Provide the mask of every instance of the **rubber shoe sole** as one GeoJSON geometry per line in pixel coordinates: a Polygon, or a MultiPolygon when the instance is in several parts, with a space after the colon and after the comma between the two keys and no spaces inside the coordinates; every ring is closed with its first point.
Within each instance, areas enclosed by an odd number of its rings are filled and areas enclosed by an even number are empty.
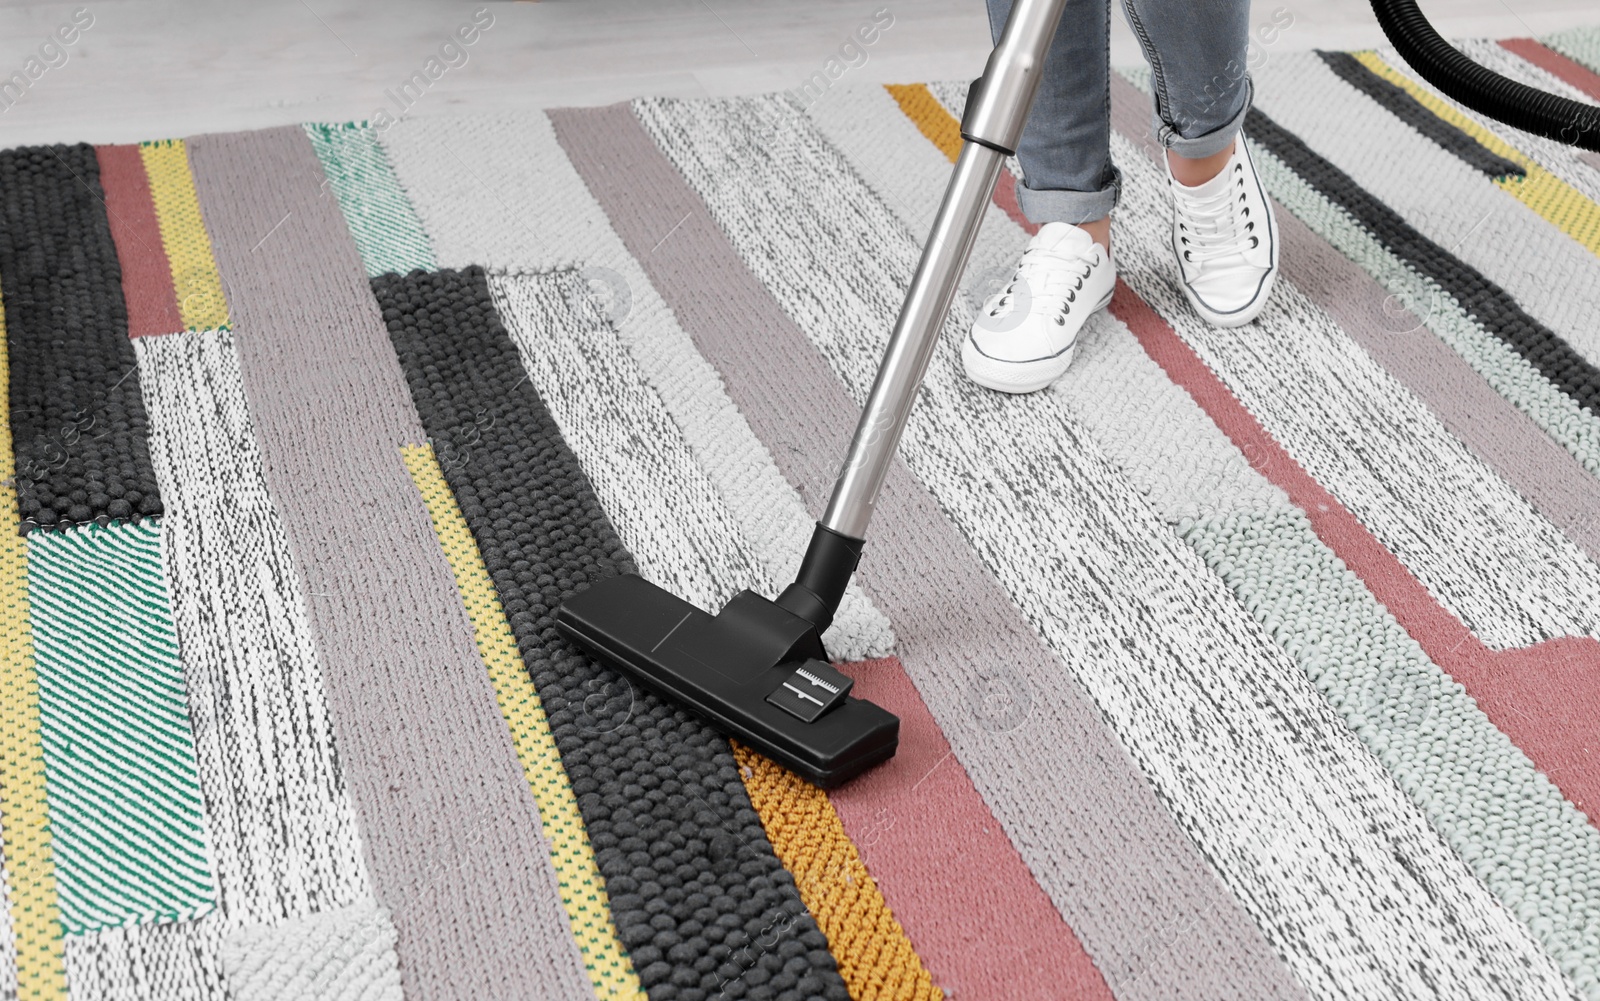
{"type": "MultiPolygon", "coordinates": [[[[1039,391],[1053,384],[1068,371],[1075,353],[1076,339],[1062,351],[1046,358],[1017,362],[996,359],[982,353],[969,334],[963,341],[962,362],[967,375],[973,382],[990,390],[1020,395],[1039,391]]],[[[1113,288],[1089,312],[1084,321],[1109,305],[1114,293],[1113,288]]]]}

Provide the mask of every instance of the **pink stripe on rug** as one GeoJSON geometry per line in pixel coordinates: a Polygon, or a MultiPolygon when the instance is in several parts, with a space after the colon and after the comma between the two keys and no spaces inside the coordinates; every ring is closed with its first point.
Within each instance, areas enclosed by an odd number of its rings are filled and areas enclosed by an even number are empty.
{"type": "Polygon", "coordinates": [[[1296,462],[1156,311],[1120,280],[1110,308],[1174,382],[1183,387],[1244,453],[1262,458],[1254,464],[1305,512],[1317,533],[1440,667],[1462,684],[1496,726],[1509,736],[1594,824],[1600,817],[1590,805],[1600,805],[1600,744],[1593,721],[1600,718],[1600,642],[1588,637],[1561,637],[1518,650],[1496,651],[1485,646],[1453,615],[1341,503],[1296,462]]]}
{"type": "Polygon", "coordinates": [[[122,272],[121,280],[127,311],[129,337],[174,333],[185,330],[143,160],[137,144],[95,147],[111,232],[122,272]]]}
{"type": "Polygon", "coordinates": [[[1548,72],[1596,100],[1600,100],[1600,74],[1531,38],[1512,38],[1499,40],[1500,46],[1548,72]]]}
{"type": "Polygon", "coordinates": [[[901,717],[900,744],[895,758],[830,794],[831,802],[894,913],[924,958],[937,957],[940,983],[984,984],[993,997],[1012,1000],[1063,998],[1111,1001],[1113,994],[1074,933],[1038,887],[1023,860],[979,794],[898,659],[890,658],[844,665],[855,681],[854,694],[873,701],[901,717]],[[1008,935],[1012,949],[973,948],[973,928],[1008,935]],[[983,859],[981,873],[971,865],[974,858],[983,859]]]}

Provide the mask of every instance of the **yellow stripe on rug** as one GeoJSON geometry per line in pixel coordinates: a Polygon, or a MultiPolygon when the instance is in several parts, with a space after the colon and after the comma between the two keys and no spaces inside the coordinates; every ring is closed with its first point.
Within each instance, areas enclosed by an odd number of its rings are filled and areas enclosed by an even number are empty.
{"type": "Polygon", "coordinates": [[[181,317],[188,330],[220,329],[229,326],[229,311],[202,217],[184,142],[180,139],[141,143],[141,152],[165,250],[169,261],[181,317]]]}
{"type": "MultiPolygon", "coordinates": [[[[0,420],[0,561],[0,699],[0,833],[11,898],[9,902],[16,957],[18,997],[24,1001],[66,998],[64,951],[49,823],[38,682],[31,641],[27,579],[27,545],[19,530],[21,518],[14,482],[16,471],[9,411],[0,420]]],[[[10,385],[4,311],[0,309],[0,386],[10,385]]]]}
{"type": "Polygon", "coordinates": [[[931,142],[953,162],[958,158],[963,142],[960,132],[960,124],[934,96],[924,84],[907,85],[885,85],[885,89],[896,100],[903,112],[931,142]]]}
{"type": "Polygon", "coordinates": [[[932,1001],[943,996],[868,871],[825,792],[737,741],[732,743],[745,786],[777,856],[794,877],[800,896],[826,938],[853,1001],[932,1001]]]}
{"type": "Polygon", "coordinates": [[[607,894],[570,783],[529,672],[525,666],[482,556],[430,445],[407,445],[400,448],[406,465],[426,505],[437,536],[453,572],[501,710],[509,726],[520,763],[537,801],[545,834],[550,842],[563,905],[598,998],[643,1000],[645,996],[630,957],[621,944],[613,919],[607,894]]]}
{"type": "Polygon", "coordinates": [[[1522,167],[1526,173],[1525,178],[1510,177],[1496,178],[1494,182],[1595,254],[1600,255],[1600,205],[1537,163],[1451,104],[1394,67],[1372,50],[1351,53],[1357,60],[1379,77],[1401,88],[1436,116],[1470,136],[1490,151],[1522,167]]]}

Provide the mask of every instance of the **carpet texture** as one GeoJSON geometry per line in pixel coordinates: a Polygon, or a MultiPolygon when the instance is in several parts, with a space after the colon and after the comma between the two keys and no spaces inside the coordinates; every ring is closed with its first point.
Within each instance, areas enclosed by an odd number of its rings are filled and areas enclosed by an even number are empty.
{"type": "MultiPolygon", "coordinates": [[[[902,717],[899,755],[827,794],[577,651],[553,629],[558,603],[607,575],[637,571],[705,607],[787,583],[820,512],[959,146],[966,84],[831,85],[819,96],[635,101],[603,108],[294,127],[119,146],[56,146],[0,151],[0,371],[10,390],[0,433],[0,721],[0,998],[330,1001],[592,999],[1275,1001],[1600,999],[1600,217],[1600,160],[1465,112],[1384,51],[1265,54],[1245,129],[1281,227],[1282,273],[1270,307],[1249,327],[1216,331],[1193,315],[1173,277],[1164,176],[1148,125],[1149,71],[1112,74],[1112,148],[1126,181],[1114,224],[1120,283],[1062,381],[1027,398],[990,394],[964,379],[955,345],[1035,227],[1017,209],[1015,164],[1002,177],[827,648],[866,696],[902,717]]],[[[1600,29],[1461,45],[1500,73],[1579,99],[1600,100],[1600,29]]]]}

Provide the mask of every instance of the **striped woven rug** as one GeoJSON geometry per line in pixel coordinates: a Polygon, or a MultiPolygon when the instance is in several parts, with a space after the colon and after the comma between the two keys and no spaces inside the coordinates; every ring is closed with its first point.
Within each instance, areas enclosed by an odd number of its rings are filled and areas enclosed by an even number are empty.
{"type": "MultiPolygon", "coordinates": [[[[1111,307],[1088,325],[1073,370],[1049,391],[1012,399],[963,379],[955,344],[1030,232],[1005,173],[829,647],[867,696],[903,718],[899,756],[827,795],[575,652],[551,628],[559,601],[600,577],[633,569],[709,608],[746,586],[772,594],[795,572],[956,153],[964,86],[834,83],[821,94],[639,102],[542,114],[294,127],[119,146],[61,146],[0,152],[0,370],[11,392],[0,434],[0,498],[19,530],[0,536],[1,997],[85,1001],[472,1001],[538,999],[1229,999],[1600,999],[1600,159],[1462,112],[1386,51],[1296,54],[1263,50],[1247,132],[1281,222],[1283,275],[1269,310],[1249,328],[1215,331],[1195,318],[1175,285],[1144,73],[1114,77],[1112,145],[1127,182],[1114,227],[1122,276],[1111,307]]],[[[1498,72],[1580,99],[1600,100],[1600,29],[1463,46],[1498,72]]]]}

